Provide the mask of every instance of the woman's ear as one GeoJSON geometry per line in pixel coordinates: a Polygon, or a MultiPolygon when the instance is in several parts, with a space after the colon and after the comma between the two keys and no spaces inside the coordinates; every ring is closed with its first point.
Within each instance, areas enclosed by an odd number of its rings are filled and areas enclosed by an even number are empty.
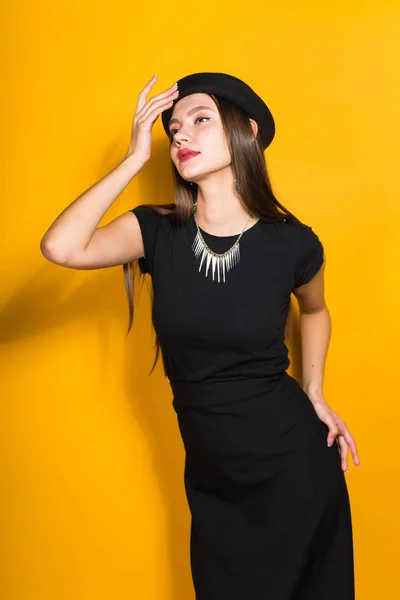
{"type": "Polygon", "coordinates": [[[254,136],[256,139],[258,131],[258,126],[257,122],[253,119],[249,118],[250,123],[252,127],[254,136]]]}

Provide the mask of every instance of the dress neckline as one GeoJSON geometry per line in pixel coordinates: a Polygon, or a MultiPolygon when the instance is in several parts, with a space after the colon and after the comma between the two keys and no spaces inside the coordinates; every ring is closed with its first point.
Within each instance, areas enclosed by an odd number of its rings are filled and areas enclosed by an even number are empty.
{"type": "MultiPolygon", "coordinates": [[[[208,232],[204,230],[199,226],[199,229],[202,235],[208,236],[210,238],[225,240],[236,238],[240,235],[241,232],[234,234],[226,236],[222,236],[209,233],[208,232]]],[[[250,227],[243,232],[242,237],[251,232],[257,229],[260,224],[263,221],[260,219],[257,221],[250,227]]],[[[193,214],[192,213],[191,218],[192,222],[195,228],[197,229],[193,214]]]]}

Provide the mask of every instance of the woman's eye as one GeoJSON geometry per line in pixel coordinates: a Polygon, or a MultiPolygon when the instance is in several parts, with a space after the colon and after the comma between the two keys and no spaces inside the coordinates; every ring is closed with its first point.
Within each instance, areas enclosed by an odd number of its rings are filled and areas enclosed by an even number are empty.
{"type": "MultiPolygon", "coordinates": [[[[211,118],[207,117],[199,117],[195,120],[195,124],[198,120],[204,119],[208,120],[211,118]]],[[[178,129],[174,129],[170,131],[171,138],[173,136],[175,131],[178,131],[178,129]]]]}
{"type": "Polygon", "coordinates": [[[198,117],[195,122],[199,120],[204,119],[209,120],[209,118],[207,117],[198,117]]]}

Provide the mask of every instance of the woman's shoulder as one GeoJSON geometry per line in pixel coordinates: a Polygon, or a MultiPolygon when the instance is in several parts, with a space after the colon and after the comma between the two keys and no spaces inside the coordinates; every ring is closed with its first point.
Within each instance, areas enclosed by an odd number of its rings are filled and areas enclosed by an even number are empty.
{"type": "Polygon", "coordinates": [[[171,205],[141,204],[135,207],[130,209],[135,215],[139,223],[142,235],[144,252],[143,258],[139,259],[139,265],[142,273],[149,273],[153,276],[154,264],[157,253],[156,248],[161,245],[161,250],[163,247],[163,242],[168,239],[167,228],[163,224],[169,224],[168,218],[171,214],[171,205]]]}
{"type": "Polygon", "coordinates": [[[315,261],[319,263],[323,260],[324,252],[324,247],[320,237],[312,226],[299,220],[294,220],[292,219],[288,221],[287,229],[290,233],[291,238],[292,248],[298,263],[307,263],[311,261],[315,261]]]}
{"type": "Polygon", "coordinates": [[[138,205],[130,210],[135,213],[147,215],[151,218],[163,217],[168,216],[175,213],[175,204],[165,204],[158,204],[144,203],[138,205]]]}
{"type": "Polygon", "coordinates": [[[295,217],[287,216],[283,216],[271,219],[265,218],[260,219],[268,228],[273,229],[292,236],[305,234],[303,233],[313,228],[311,226],[301,221],[295,217]]]}
{"type": "Polygon", "coordinates": [[[303,252],[311,251],[316,247],[321,245],[321,241],[319,237],[312,226],[296,218],[288,217],[283,217],[282,219],[271,221],[263,221],[266,225],[266,231],[269,238],[275,239],[278,243],[288,247],[297,255],[303,252]],[[271,230],[274,233],[270,235],[271,230]]]}
{"type": "Polygon", "coordinates": [[[129,210],[134,213],[138,220],[146,226],[157,229],[161,226],[166,226],[170,227],[174,223],[175,217],[175,204],[156,204],[143,203],[129,210]]]}
{"type": "Polygon", "coordinates": [[[314,231],[312,226],[304,222],[297,218],[287,217],[282,218],[273,222],[274,227],[284,232],[293,237],[300,237],[298,238],[306,237],[312,235],[316,235],[314,231]]]}
{"type": "Polygon", "coordinates": [[[319,239],[317,234],[312,226],[302,221],[293,219],[290,219],[287,221],[289,229],[292,233],[295,238],[300,243],[304,243],[310,240],[314,240],[319,239]]]}

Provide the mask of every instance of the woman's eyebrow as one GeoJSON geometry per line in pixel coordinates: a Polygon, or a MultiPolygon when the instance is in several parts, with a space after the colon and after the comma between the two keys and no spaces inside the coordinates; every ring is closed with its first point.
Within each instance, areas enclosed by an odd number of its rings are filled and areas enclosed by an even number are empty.
{"type": "MultiPolygon", "coordinates": [[[[214,109],[208,106],[201,105],[196,107],[195,107],[188,111],[187,116],[190,116],[199,110],[204,109],[214,111],[214,109]]],[[[169,121],[169,125],[170,125],[175,122],[179,122],[179,120],[175,118],[169,121]]]]}

